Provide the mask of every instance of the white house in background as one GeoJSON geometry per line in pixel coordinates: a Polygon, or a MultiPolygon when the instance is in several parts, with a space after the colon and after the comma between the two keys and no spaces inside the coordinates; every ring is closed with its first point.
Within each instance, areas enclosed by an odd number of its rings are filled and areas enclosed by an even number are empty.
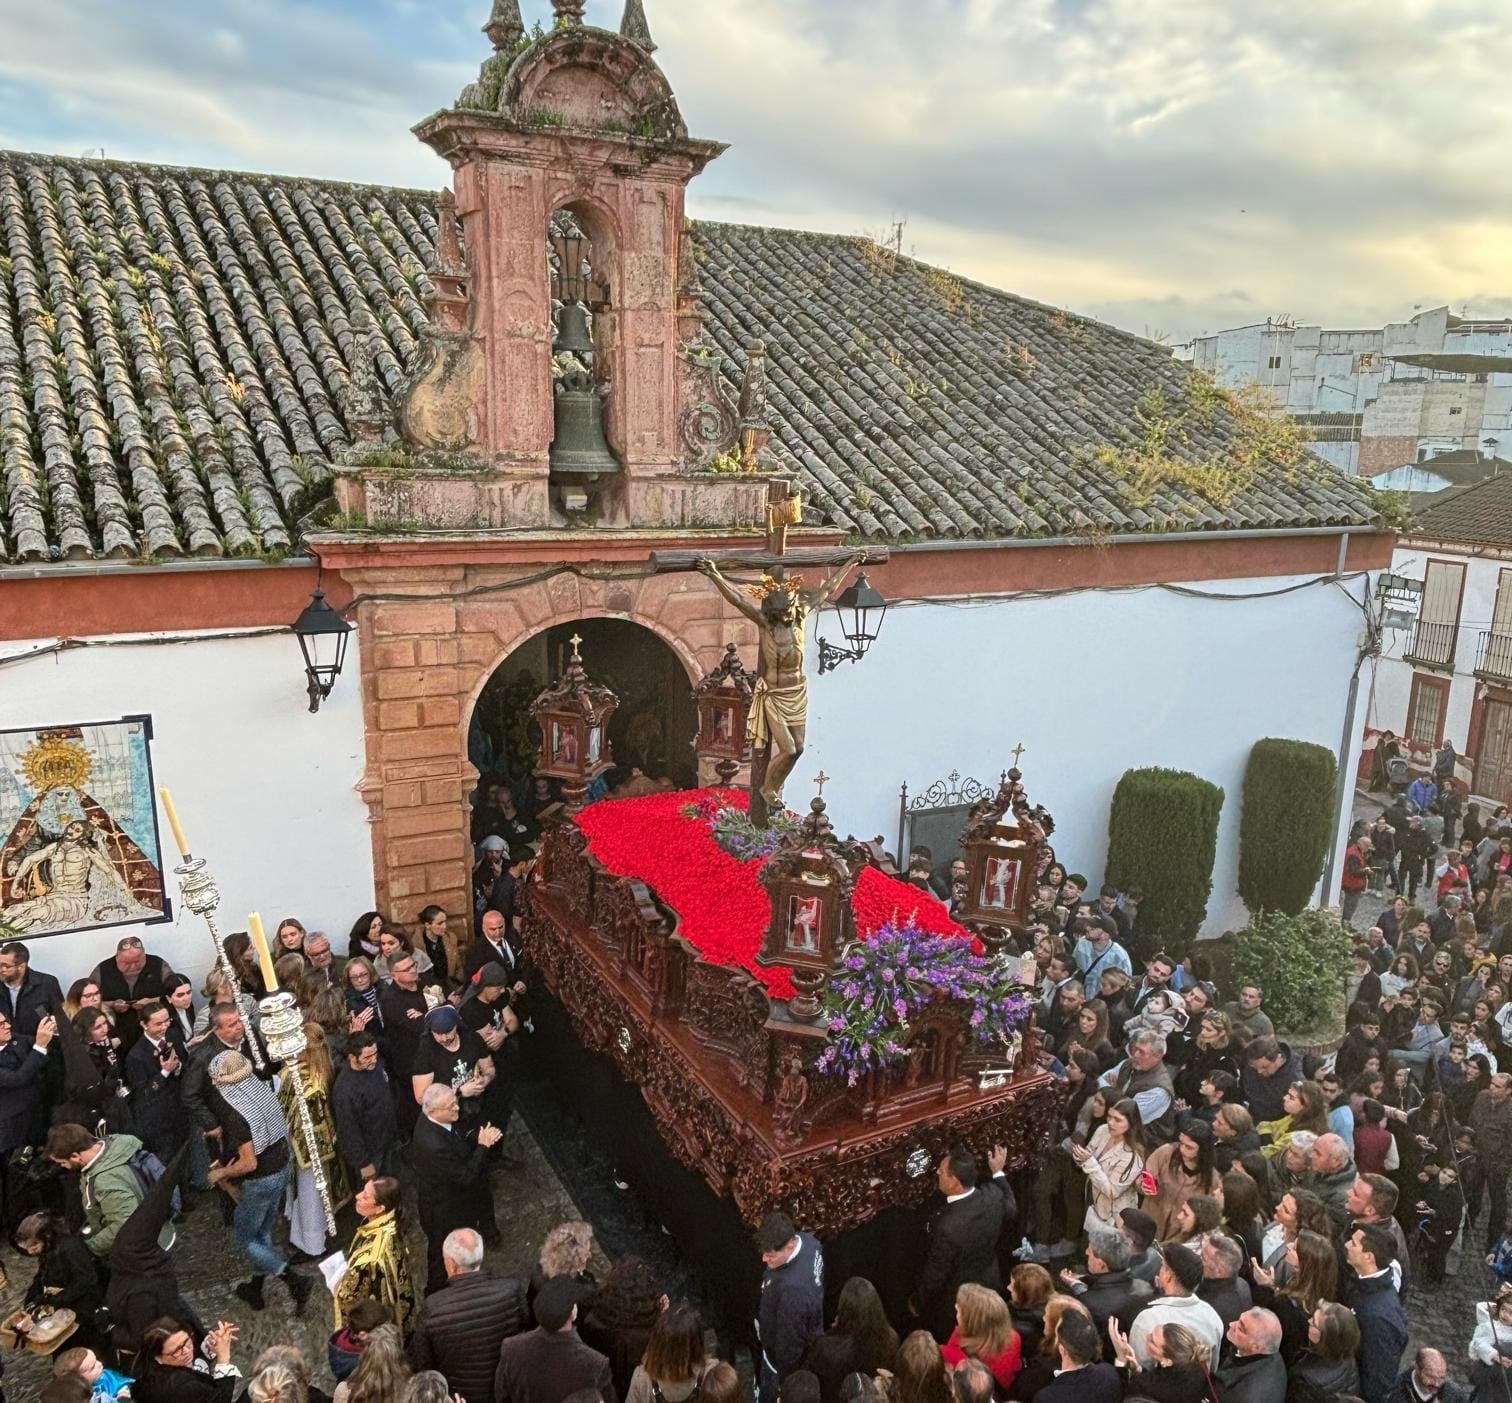
{"type": "Polygon", "coordinates": [[[1302,424],[1314,451],[1342,470],[1379,481],[1378,475],[1449,452],[1496,454],[1498,446],[1512,447],[1512,319],[1479,319],[1457,316],[1444,306],[1382,328],[1337,330],[1273,320],[1195,338],[1190,347],[1192,363],[1226,388],[1259,385],[1302,424]]]}
{"type": "Polygon", "coordinates": [[[1367,747],[1385,730],[1407,738],[1417,764],[1426,764],[1431,749],[1446,736],[1463,756],[1459,777],[1471,792],[1495,803],[1512,803],[1512,475],[1505,474],[1441,494],[1418,514],[1414,527],[1398,543],[1391,573],[1423,584],[1415,612],[1400,614],[1400,626],[1388,630],[1367,715],[1367,747]]]}

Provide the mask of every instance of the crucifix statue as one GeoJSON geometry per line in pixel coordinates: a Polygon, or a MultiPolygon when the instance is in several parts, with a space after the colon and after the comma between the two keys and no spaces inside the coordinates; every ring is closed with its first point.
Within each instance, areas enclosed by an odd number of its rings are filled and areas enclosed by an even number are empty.
{"type": "Polygon", "coordinates": [[[774,504],[769,508],[766,549],[703,554],[691,552],[656,552],[651,559],[656,571],[697,569],[709,578],[726,601],[757,626],[759,639],[756,676],[746,729],[752,754],[750,816],[755,827],[766,828],[772,806],[781,807],[783,784],[803,752],[807,718],[808,688],[804,669],[805,623],[808,614],[821,607],[856,565],[886,561],[886,549],[843,547],[787,547],[787,528],[799,519],[796,487],[774,483],[774,504]],[[838,566],[814,588],[805,588],[801,577],[788,575],[790,566],[838,566]],[[728,579],[721,568],[762,570],[761,583],[747,587],[728,579]]]}

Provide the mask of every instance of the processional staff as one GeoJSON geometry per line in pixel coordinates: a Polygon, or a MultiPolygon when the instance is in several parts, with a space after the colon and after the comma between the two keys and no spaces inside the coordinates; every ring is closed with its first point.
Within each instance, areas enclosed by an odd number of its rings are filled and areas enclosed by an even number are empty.
{"type": "Polygon", "coordinates": [[[335,1215],[299,1058],[308,1048],[302,1013],[292,993],[279,988],[260,913],[248,915],[248,932],[254,945],[266,993],[256,1004],[242,984],[213,916],[220,903],[220,892],[203,859],[192,857],[169,790],[160,786],[159,795],[183,861],[175,869],[184,905],[206,921],[217,953],[217,963],[230,988],[246,1029],[249,1054],[258,1071],[267,1069],[257,1033],[262,1035],[269,1053],[293,1085],[299,1127],[325,1215],[328,1234],[336,1233],[335,1215]]]}

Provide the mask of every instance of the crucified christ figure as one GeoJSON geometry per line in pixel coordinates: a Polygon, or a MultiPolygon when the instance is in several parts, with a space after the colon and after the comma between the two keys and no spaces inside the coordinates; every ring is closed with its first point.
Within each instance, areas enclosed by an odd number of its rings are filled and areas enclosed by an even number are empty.
{"type": "Polygon", "coordinates": [[[766,828],[771,808],[781,806],[783,785],[802,753],[806,730],[807,682],[804,670],[804,620],[813,609],[819,608],[850,571],[867,557],[857,552],[813,590],[792,590],[783,579],[757,603],[741,588],[727,580],[712,559],[701,558],[697,565],[733,607],[757,625],[759,636],[757,676],[749,713],[747,737],[752,749],[752,788],[750,812],[754,826],[766,828]]]}

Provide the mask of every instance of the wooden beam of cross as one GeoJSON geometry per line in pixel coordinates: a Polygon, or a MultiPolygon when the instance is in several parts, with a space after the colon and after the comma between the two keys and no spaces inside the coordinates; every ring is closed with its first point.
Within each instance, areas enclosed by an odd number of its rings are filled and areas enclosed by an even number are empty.
{"type": "Polygon", "coordinates": [[[757,570],[771,573],[774,579],[783,580],[787,570],[810,566],[835,566],[857,557],[862,565],[882,564],[889,560],[887,547],[835,547],[797,547],[778,552],[758,547],[703,551],[654,551],[649,558],[652,568],[656,574],[697,570],[699,560],[710,559],[723,570],[757,570]]]}

